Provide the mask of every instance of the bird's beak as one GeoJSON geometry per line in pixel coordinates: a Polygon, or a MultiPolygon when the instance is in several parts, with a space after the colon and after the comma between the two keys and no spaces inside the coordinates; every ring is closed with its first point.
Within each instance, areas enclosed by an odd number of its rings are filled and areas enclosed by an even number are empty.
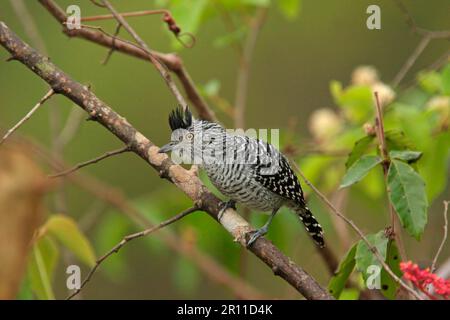
{"type": "Polygon", "coordinates": [[[175,147],[176,144],[177,143],[172,141],[167,144],[163,146],[159,149],[158,153],[166,153],[170,151],[175,147]]]}

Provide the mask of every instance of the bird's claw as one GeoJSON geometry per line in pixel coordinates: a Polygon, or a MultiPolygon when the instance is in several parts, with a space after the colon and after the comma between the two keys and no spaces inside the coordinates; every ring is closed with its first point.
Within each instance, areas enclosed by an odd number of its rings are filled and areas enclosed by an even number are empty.
{"type": "Polygon", "coordinates": [[[246,234],[252,234],[249,240],[247,241],[246,246],[248,248],[259,238],[264,235],[267,234],[267,228],[263,227],[257,230],[250,231],[246,234]]]}
{"type": "Polygon", "coordinates": [[[236,210],[236,201],[235,201],[231,199],[230,200],[222,202],[220,210],[218,214],[218,220],[220,221],[223,216],[223,215],[227,209],[231,208],[235,210],[236,210]]]}

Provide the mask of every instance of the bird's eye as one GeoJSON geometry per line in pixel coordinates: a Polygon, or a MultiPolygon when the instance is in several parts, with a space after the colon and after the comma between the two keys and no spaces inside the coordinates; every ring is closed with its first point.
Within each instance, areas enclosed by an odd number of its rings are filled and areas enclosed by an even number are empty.
{"type": "Polygon", "coordinates": [[[191,133],[187,133],[186,136],[185,136],[188,141],[192,141],[194,137],[195,136],[191,133]]]}

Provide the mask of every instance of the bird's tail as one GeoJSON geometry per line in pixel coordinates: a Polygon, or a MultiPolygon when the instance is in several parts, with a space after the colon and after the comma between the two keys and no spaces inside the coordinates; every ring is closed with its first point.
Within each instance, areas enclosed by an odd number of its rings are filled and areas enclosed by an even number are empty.
{"type": "Polygon", "coordinates": [[[322,248],[325,246],[323,235],[323,230],[321,226],[316,219],[307,206],[296,206],[294,209],[297,214],[304,225],[306,230],[310,235],[313,238],[314,242],[322,248]]]}

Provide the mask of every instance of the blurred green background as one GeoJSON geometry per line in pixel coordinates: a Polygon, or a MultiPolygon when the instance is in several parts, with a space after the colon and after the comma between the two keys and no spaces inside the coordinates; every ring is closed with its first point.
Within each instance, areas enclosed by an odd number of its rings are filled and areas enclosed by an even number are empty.
{"type": "MultiPolygon", "coordinates": [[[[353,70],[360,65],[374,65],[382,81],[389,84],[417,45],[420,38],[412,33],[400,11],[393,1],[302,0],[294,17],[286,17],[276,1],[261,1],[269,4],[268,15],[257,41],[252,60],[246,111],[246,126],[256,128],[280,128],[283,136],[295,119],[292,131],[300,153],[313,140],[307,126],[310,115],[319,108],[337,108],[329,89],[332,79],[348,84],[353,70]],[[367,30],[366,25],[366,9],[371,3],[381,6],[382,30],[367,30]]],[[[161,77],[149,63],[115,52],[106,66],[101,64],[108,49],[80,39],[68,39],[61,31],[61,27],[37,1],[25,1],[36,23],[53,62],[79,82],[90,84],[95,94],[108,104],[157,145],[167,143],[170,133],[166,116],[177,104],[161,77]]],[[[167,299],[172,298],[235,298],[228,289],[210,280],[191,263],[164,246],[155,234],[148,238],[134,241],[103,265],[82,293],[83,298],[167,299]]],[[[233,46],[226,44],[228,31],[214,1],[207,2],[199,20],[193,21],[198,1],[193,0],[174,17],[182,29],[184,20],[198,41],[192,49],[180,49],[159,16],[139,17],[128,20],[151,48],[163,52],[178,51],[196,84],[201,87],[212,81],[220,81],[220,97],[232,102],[235,96],[238,59],[233,46]]],[[[190,205],[185,196],[172,185],[159,178],[155,171],[134,154],[126,153],[81,170],[119,189],[155,223],[190,205]]],[[[7,129],[17,122],[47,91],[46,83],[17,62],[6,63],[7,53],[2,48],[0,57],[0,129],[7,129]]],[[[187,241],[191,241],[222,264],[234,274],[240,275],[240,249],[223,229],[205,214],[197,213],[169,227],[187,241]]],[[[287,212],[277,216],[268,237],[296,262],[322,283],[327,284],[329,276],[317,252],[295,217],[287,212]]],[[[120,145],[118,140],[96,123],[83,121],[75,137],[65,149],[63,156],[66,162],[73,164],[95,157],[120,145]]],[[[372,198],[363,189],[353,188],[350,193],[345,211],[366,233],[375,233],[388,223],[385,192],[372,198]]],[[[118,211],[106,206],[86,231],[97,255],[102,255],[125,235],[140,229],[118,211]]],[[[420,243],[405,234],[407,254],[414,261],[428,263],[440,242],[442,231],[442,201],[450,194],[447,186],[429,208],[429,223],[420,243]]],[[[242,277],[269,297],[282,298],[299,298],[296,293],[259,261],[250,255],[242,277]]],[[[450,7],[448,0],[419,1],[403,1],[420,27],[435,30],[450,29],[448,16],[450,7]]],[[[97,200],[76,186],[66,182],[64,188],[67,199],[67,214],[79,221],[91,211],[97,200]]],[[[49,104],[45,104],[18,133],[50,147],[49,104]]],[[[449,40],[436,40],[431,42],[403,80],[401,87],[415,80],[416,73],[436,61],[449,47],[449,40]]],[[[315,197],[311,197],[311,206],[324,226],[329,242],[340,258],[348,248],[339,245],[328,212],[315,197]]],[[[9,1],[1,0],[0,5],[0,18],[22,38],[31,43],[9,1]]],[[[158,8],[170,5],[165,1],[112,1],[120,12],[158,8]]],[[[53,283],[57,298],[65,298],[65,265],[74,259],[69,252],[59,260],[53,283]]],[[[257,9],[248,3],[243,10],[228,9],[236,28],[242,28],[257,9]]],[[[71,4],[79,4],[83,16],[107,13],[89,1],[57,0],[62,9],[71,4]]],[[[74,106],[67,98],[57,96],[51,100],[64,120],[74,106]]],[[[231,127],[234,123],[213,101],[209,101],[221,121],[231,127]]],[[[115,24],[109,20],[93,23],[113,33],[115,24]]],[[[314,180],[321,187],[320,175],[330,174],[325,166],[314,180]]],[[[48,198],[48,214],[57,213],[53,202],[48,198]]],[[[251,220],[259,226],[265,218],[254,215],[251,220]]],[[[450,252],[447,245],[442,256],[447,257],[450,252]]],[[[352,243],[358,239],[350,231],[352,243]]],[[[130,39],[122,29],[120,36],[130,39]]],[[[444,179],[447,183],[449,177],[446,170],[444,179]]],[[[180,5],[173,1],[172,6],[180,5]]]]}

